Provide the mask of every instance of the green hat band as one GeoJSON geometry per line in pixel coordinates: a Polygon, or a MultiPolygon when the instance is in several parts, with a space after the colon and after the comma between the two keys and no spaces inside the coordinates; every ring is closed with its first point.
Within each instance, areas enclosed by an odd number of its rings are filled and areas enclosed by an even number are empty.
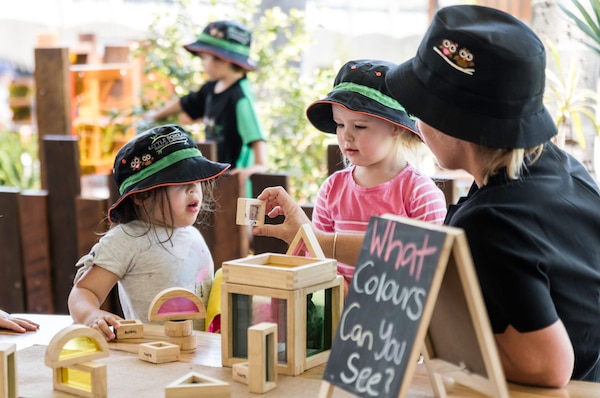
{"type": "Polygon", "coordinates": [[[224,39],[217,38],[206,33],[203,33],[198,37],[198,41],[237,53],[245,56],[249,55],[250,51],[249,47],[245,45],[232,43],[224,39]]]}
{"type": "MultiPolygon", "coordinates": [[[[354,92],[360,94],[377,102],[389,108],[399,110],[407,113],[405,109],[398,101],[393,98],[382,93],[376,89],[362,85],[354,83],[348,82],[342,82],[334,87],[332,91],[345,91],[354,92]]],[[[413,120],[415,118],[409,115],[413,120]]]]}
{"type": "Polygon", "coordinates": [[[151,164],[151,165],[125,179],[119,188],[119,191],[121,195],[131,186],[138,183],[143,180],[182,160],[195,157],[202,156],[202,154],[200,150],[196,148],[187,148],[172,153],[151,164]]]}

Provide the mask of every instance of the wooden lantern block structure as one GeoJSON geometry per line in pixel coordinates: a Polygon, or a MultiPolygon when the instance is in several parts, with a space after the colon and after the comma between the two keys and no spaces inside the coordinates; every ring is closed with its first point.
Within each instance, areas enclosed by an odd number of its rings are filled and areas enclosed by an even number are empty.
{"type": "Polygon", "coordinates": [[[107,396],[107,375],[106,364],[93,362],[94,358],[109,357],[109,347],[101,333],[91,328],[81,325],[71,325],[57,333],[50,342],[45,353],[45,364],[53,369],[53,384],[55,390],[63,391],[77,396],[89,398],[101,398],[107,396]]]}
{"type": "Polygon", "coordinates": [[[175,287],[163,290],[156,295],[149,307],[148,319],[153,322],[157,322],[164,321],[164,331],[170,342],[179,346],[182,351],[190,351],[196,349],[197,345],[197,338],[193,331],[193,319],[204,319],[206,316],[205,306],[199,297],[192,292],[183,288],[175,287]]]}
{"type": "Polygon", "coordinates": [[[223,262],[223,281],[221,289],[223,312],[221,321],[222,349],[222,364],[230,367],[237,363],[248,361],[249,344],[247,331],[249,327],[262,322],[271,322],[277,324],[277,373],[296,376],[307,370],[327,361],[336,328],[343,308],[343,278],[337,275],[337,261],[324,258],[310,227],[302,227],[286,255],[269,253],[223,262]],[[317,254],[319,258],[291,255],[296,252],[296,245],[303,245],[311,255],[317,254]]]}
{"type": "Polygon", "coordinates": [[[16,344],[12,343],[0,343],[0,398],[18,398],[17,390],[15,354],[16,350],[16,344]]]}

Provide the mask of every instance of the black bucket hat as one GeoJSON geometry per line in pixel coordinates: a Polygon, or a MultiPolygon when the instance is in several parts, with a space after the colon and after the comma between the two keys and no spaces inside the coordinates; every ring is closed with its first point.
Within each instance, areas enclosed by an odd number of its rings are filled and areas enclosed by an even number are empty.
{"type": "Polygon", "coordinates": [[[308,120],[319,130],[327,133],[336,134],[336,125],[333,119],[332,104],[340,105],[351,111],[382,119],[391,123],[402,127],[422,138],[415,126],[415,121],[405,111],[404,107],[392,96],[385,83],[385,77],[396,64],[379,60],[364,59],[350,61],[343,65],[335,78],[333,90],[323,99],[314,102],[307,108],[306,113],[308,120]]]}
{"type": "Polygon", "coordinates": [[[491,8],[479,6],[453,6],[444,8],[437,12],[418,49],[415,57],[392,70],[387,76],[386,81],[391,92],[406,108],[408,112],[429,125],[453,137],[494,148],[531,148],[547,141],[557,133],[555,123],[543,103],[546,61],[544,45],[533,31],[520,21],[507,13],[491,8]]]}
{"type": "Polygon", "coordinates": [[[113,174],[119,189],[120,197],[110,208],[108,212],[108,218],[112,221],[119,218],[120,206],[126,198],[135,193],[143,192],[157,187],[205,181],[218,177],[228,169],[231,165],[209,161],[203,157],[195,142],[183,128],[174,124],[169,124],[152,128],[136,136],[128,142],[119,150],[114,163],[113,174]]]}
{"type": "Polygon", "coordinates": [[[206,52],[239,66],[249,71],[257,70],[256,62],[249,58],[252,37],[251,32],[241,24],[234,21],[215,21],[206,26],[195,42],[185,45],[184,48],[196,56],[200,52],[206,52]]]}

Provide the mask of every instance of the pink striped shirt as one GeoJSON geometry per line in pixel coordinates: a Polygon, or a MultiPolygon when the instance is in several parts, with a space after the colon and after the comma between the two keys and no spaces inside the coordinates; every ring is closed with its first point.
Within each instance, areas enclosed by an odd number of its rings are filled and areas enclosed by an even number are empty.
{"type": "MultiPolygon", "coordinates": [[[[431,178],[425,175],[409,164],[394,178],[377,186],[369,187],[358,186],[353,178],[354,165],[336,172],[327,178],[319,190],[312,216],[312,221],[315,228],[327,232],[350,233],[363,233],[366,229],[371,216],[389,213],[439,224],[443,223],[447,210],[447,206],[443,193],[435,184],[431,178]]],[[[354,266],[338,263],[338,271],[349,283],[354,272],[354,266]]]]}

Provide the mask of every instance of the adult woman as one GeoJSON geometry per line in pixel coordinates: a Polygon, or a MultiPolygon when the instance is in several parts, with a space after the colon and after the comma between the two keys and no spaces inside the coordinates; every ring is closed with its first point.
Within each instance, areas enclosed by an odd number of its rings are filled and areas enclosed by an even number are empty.
{"type": "MultiPolygon", "coordinates": [[[[439,10],[425,35],[414,58],[400,65],[388,75],[386,81],[394,97],[419,119],[418,127],[442,167],[467,170],[476,179],[468,195],[449,209],[445,224],[465,229],[506,378],[519,383],[552,387],[561,387],[571,379],[600,382],[600,235],[600,189],[580,163],[554,145],[550,140],[556,133],[556,126],[542,102],[545,79],[545,49],[539,38],[525,25],[514,17],[494,9],[475,6],[455,6],[439,10]]],[[[286,205],[278,208],[297,215],[286,205]]],[[[329,237],[321,237],[323,244],[329,241],[329,237]]]]}

